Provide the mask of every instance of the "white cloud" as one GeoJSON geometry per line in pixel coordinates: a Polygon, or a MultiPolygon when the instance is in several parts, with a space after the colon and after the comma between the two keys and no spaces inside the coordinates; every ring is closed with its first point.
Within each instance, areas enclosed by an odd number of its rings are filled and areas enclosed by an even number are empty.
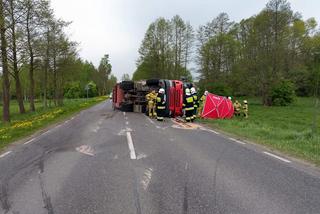
{"type": "MultiPolygon", "coordinates": [[[[267,1],[247,0],[240,1],[228,0],[160,0],[80,0],[52,0],[52,5],[57,16],[67,21],[73,22],[69,28],[69,32],[72,39],[80,43],[80,53],[81,57],[90,61],[97,65],[104,54],[109,53],[113,67],[113,71],[119,79],[123,73],[128,73],[132,74],[135,69],[135,63],[138,56],[138,49],[144,36],[145,31],[150,23],[160,16],[168,18],[178,14],[184,19],[189,21],[196,29],[200,24],[204,24],[214,18],[221,12],[227,12],[232,20],[239,21],[243,18],[247,18],[259,12],[265,5],[267,1]]],[[[300,1],[302,0],[290,0],[293,10],[301,12],[305,18],[314,17],[319,21],[320,17],[317,8],[320,8],[320,2],[316,0],[300,1]]]]}

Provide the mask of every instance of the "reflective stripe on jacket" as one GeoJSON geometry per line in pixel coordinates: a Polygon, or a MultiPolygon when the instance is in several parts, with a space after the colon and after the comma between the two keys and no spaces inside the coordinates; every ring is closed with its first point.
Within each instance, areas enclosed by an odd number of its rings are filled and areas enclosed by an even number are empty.
{"type": "Polygon", "coordinates": [[[158,94],[157,99],[157,108],[160,109],[165,109],[166,99],[165,100],[165,95],[163,94],[158,94]]]}
{"type": "Polygon", "coordinates": [[[194,100],[192,95],[186,95],[184,100],[184,104],[185,110],[194,110],[194,100]]]}
{"type": "Polygon", "coordinates": [[[193,94],[194,104],[195,109],[196,108],[199,107],[199,102],[197,94],[195,94],[197,93],[193,94]]]}

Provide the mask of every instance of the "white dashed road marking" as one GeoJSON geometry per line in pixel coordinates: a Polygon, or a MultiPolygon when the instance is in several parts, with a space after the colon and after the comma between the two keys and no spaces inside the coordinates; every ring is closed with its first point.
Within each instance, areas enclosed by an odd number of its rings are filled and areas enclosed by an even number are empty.
{"type": "Polygon", "coordinates": [[[76,152],[77,151],[84,154],[91,156],[94,156],[94,151],[90,146],[86,145],[82,145],[82,146],[76,148],[76,152]]]}
{"type": "Polygon", "coordinates": [[[147,189],[151,181],[153,169],[151,168],[149,168],[145,170],[143,178],[141,182],[141,183],[143,186],[144,190],[148,190],[147,189]]]}
{"type": "Polygon", "coordinates": [[[9,151],[5,153],[1,155],[0,154],[0,158],[2,158],[10,154],[11,153],[13,152],[11,151],[9,151]]]}
{"type": "Polygon", "coordinates": [[[247,144],[243,142],[233,138],[229,138],[229,140],[233,141],[240,144],[244,145],[247,144]]]}
{"type": "Polygon", "coordinates": [[[127,135],[128,146],[130,151],[130,158],[134,160],[137,159],[133,143],[132,139],[131,132],[127,131],[126,135],[127,135]]]}
{"type": "Polygon", "coordinates": [[[26,145],[33,142],[35,139],[34,138],[24,143],[24,145],[26,145]]]}
{"type": "Polygon", "coordinates": [[[265,154],[277,159],[287,163],[291,163],[291,161],[286,159],[273,154],[268,152],[262,152],[265,154]]]}

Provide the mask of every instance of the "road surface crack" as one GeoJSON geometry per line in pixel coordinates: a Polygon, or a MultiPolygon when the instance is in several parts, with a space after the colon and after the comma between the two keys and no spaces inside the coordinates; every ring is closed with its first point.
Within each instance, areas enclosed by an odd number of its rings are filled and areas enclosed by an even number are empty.
{"type": "Polygon", "coordinates": [[[48,214],[54,214],[53,207],[51,201],[51,199],[47,192],[45,188],[44,180],[42,176],[44,171],[44,164],[43,155],[41,159],[40,158],[39,167],[39,177],[41,192],[44,204],[44,208],[47,210],[48,214]]]}
{"type": "Polygon", "coordinates": [[[2,209],[5,211],[6,214],[10,209],[11,208],[8,198],[8,191],[7,187],[8,188],[6,184],[5,183],[1,183],[0,190],[0,200],[2,209]]]}

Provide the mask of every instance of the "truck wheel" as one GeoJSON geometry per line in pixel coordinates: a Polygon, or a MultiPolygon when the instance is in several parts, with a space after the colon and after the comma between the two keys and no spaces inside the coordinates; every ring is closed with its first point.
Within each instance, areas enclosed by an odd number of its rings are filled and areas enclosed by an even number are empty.
{"type": "Polygon", "coordinates": [[[120,110],[124,112],[133,112],[133,104],[126,103],[122,103],[124,104],[121,104],[120,110]]]}
{"type": "Polygon", "coordinates": [[[149,86],[158,86],[159,84],[159,79],[150,79],[146,81],[146,85],[149,86]]]}
{"type": "Polygon", "coordinates": [[[125,91],[133,90],[134,88],[134,82],[132,81],[124,81],[120,83],[120,88],[125,91]]]}

